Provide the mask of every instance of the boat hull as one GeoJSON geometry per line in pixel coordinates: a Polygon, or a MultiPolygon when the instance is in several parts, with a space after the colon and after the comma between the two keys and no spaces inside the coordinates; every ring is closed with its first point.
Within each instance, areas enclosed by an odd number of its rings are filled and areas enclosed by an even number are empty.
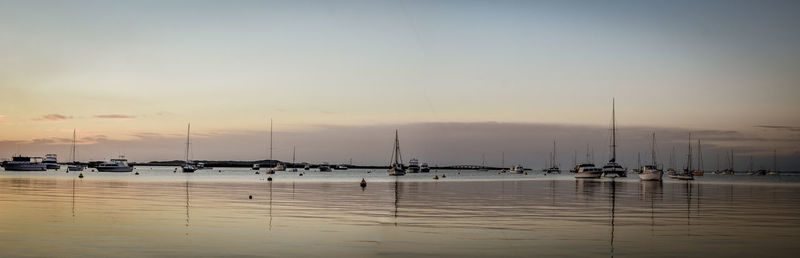
{"type": "Polygon", "coordinates": [[[575,178],[584,179],[600,178],[602,176],[602,172],[576,172],[574,176],[575,178]]]}
{"type": "Polygon", "coordinates": [[[96,168],[98,172],[131,172],[133,171],[133,167],[99,167],[99,166],[96,168]]]}
{"type": "Polygon", "coordinates": [[[659,171],[657,172],[645,172],[638,174],[638,175],[642,181],[659,181],[662,179],[663,173],[664,172],[659,171]]]}
{"type": "Polygon", "coordinates": [[[391,168],[393,169],[389,169],[388,172],[390,176],[402,176],[406,174],[407,173],[404,170],[400,169],[391,168]]]}
{"type": "Polygon", "coordinates": [[[60,169],[60,165],[59,164],[51,163],[46,163],[48,164],[44,164],[46,165],[46,169],[53,169],[57,170],[60,169]]]}
{"type": "Polygon", "coordinates": [[[11,164],[9,163],[4,166],[5,171],[46,171],[46,166],[43,164],[11,164]]]}
{"type": "Polygon", "coordinates": [[[69,165],[68,167],[68,171],[82,171],[84,170],[84,166],[80,165],[69,165]]]}

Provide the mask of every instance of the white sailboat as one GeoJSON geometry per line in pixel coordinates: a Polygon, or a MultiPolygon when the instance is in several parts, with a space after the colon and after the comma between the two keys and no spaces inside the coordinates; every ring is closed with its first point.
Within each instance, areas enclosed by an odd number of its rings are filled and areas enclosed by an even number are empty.
{"type": "MultiPolygon", "coordinates": [[[[270,121],[270,160],[273,160],[273,122],[271,118],[270,121]]],[[[286,170],[286,166],[282,163],[278,161],[274,168],[269,171],[269,173],[271,173],[275,171],[284,171],[286,170]]]]}
{"type": "Polygon", "coordinates": [[[394,176],[402,176],[406,174],[406,172],[403,166],[402,156],[400,152],[398,132],[396,129],[396,134],[392,156],[392,159],[390,163],[390,167],[388,171],[389,175],[394,176]]]}
{"type": "Polygon", "coordinates": [[[777,169],[777,158],[776,154],[777,150],[775,148],[773,151],[773,167],[772,171],[768,172],[768,175],[780,175],[779,171],[777,169]]]}
{"type": "Polygon", "coordinates": [[[183,173],[193,173],[197,168],[191,163],[189,159],[190,145],[190,124],[188,124],[187,127],[187,138],[186,143],[185,158],[185,162],[184,164],[181,168],[183,173]]]}
{"type": "Polygon", "coordinates": [[[658,168],[656,157],[655,148],[656,150],[655,143],[656,145],[655,138],[655,134],[654,132],[652,137],[651,156],[651,165],[646,165],[643,167],[639,176],[642,181],[662,181],[663,171],[658,168]]]}
{"type": "Polygon", "coordinates": [[[698,163],[697,165],[698,169],[692,172],[694,176],[704,176],[704,165],[702,152],[701,143],[699,139],[698,139],[697,143],[698,149],[698,163]]]}
{"type": "Polygon", "coordinates": [[[556,160],[556,143],[554,140],[553,145],[553,151],[550,155],[550,167],[542,171],[546,173],[560,173],[561,172],[556,160]]]}
{"type": "Polygon", "coordinates": [[[292,164],[292,168],[289,170],[292,172],[297,172],[298,170],[295,165],[296,151],[296,146],[293,146],[292,164]]]}
{"type": "Polygon", "coordinates": [[[616,100],[612,99],[612,124],[611,147],[610,145],[612,155],[610,160],[604,165],[602,170],[604,177],[626,177],[626,173],[625,169],[616,162],[616,133],[615,110],[615,101],[616,100]]]}
{"type": "Polygon", "coordinates": [[[71,153],[71,163],[68,167],[68,171],[82,171],[84,170],[84,166],[76,162],[76,131],[77,130],[73,129],[73,137],[71,153]]]}

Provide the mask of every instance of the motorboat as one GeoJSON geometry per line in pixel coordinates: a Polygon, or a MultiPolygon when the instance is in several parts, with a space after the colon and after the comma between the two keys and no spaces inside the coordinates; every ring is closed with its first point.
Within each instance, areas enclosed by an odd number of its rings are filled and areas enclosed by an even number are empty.
{"type": "Polygon", "coordinates": [[[47,169],[56,169],[54,170],[60,169],[60,165],[57,162],[57,155],[55,154],[46,154],[42,162],[44,164],[45,164],[47,169]]]}
{"type": "Polygon", "coordinates": [[[594,164],[590,163],[585,163],[577,165],[575,170],[577,171],[574,176],[576,178],[600,178],[603,174],[603,173],[602,169],[595,166],[594,164]]]}
{"type": "Polygon", "coordinates": [[[422,163],[420,167],[420,172],[423,173],[428,173],[430,172],[430,168],[428,164],[426,163],[422,163]]]}
{"type": "Polygon", "coordinates": [[[519,165],[517,165],[510,168],[509,172],[515,174],[522,174],[524,173],[524,169],[523,166],[519,165]]]}
{"type": "Polygon", "coordinates": [[[47,165],[42,163],[42,157],[14,156],[11,161],[4,162],[3,168],[7,171],[46,171],[47,165]]]}
{"type": "Polygon", "coordinates": [[[129,166],[126,158],[122,157],[115,159],[110,159],[110,161],[100,164],[95,168],[100,172],[133,172],[133,167],[129,166]]]}
{"type": "Polygon", "coordinates": [[[409,164],[407,168],[407,173],[419,173],[420,171],[419,161],[415,158],[411,158],[413,159],[409,160],[409,164]]]}

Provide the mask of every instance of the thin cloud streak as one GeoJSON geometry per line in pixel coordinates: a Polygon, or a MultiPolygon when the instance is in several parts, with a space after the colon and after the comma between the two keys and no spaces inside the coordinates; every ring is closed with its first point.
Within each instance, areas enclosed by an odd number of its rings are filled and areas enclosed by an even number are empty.
{"type": "Polygon", "coordinates": [[[104,115],[97,115],[93,116],[96,118],[111,119],[132,119],[136,117],[136,116],[131,115],[117,114],[108,114],[104,115]]]}

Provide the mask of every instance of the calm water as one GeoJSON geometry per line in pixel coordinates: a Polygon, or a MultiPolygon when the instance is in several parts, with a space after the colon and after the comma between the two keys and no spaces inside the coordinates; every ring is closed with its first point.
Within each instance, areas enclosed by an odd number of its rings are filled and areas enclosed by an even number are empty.
{"type": "Polygon", "coordinates": [[[641,182],[634,176],[626,179],[574,180],[568,172],[559,176],[515,175],[468,171],[445,171],[447,177],[437,181],[431,180],[432,174],[412,174],[399,178],[389,177],[382,169],[368,174],[366,170],[336,171],[332,173],[307,172],[304,176],[289,172],[272,175],[272,183],[248,169],[203,170],[193,174],[173,173],[173,167],[136,167],[142,175],[84,172],[85,178],[78,180],[76,172],[0,172],[0,255],[7,256],[287,256],[533,256],[661,257],[668,256],[709,257],[794,256],[800,248],[800,176],[735,176],[707,175],[692,182],[666,180],[662,183],[641,182]],[[362,176],[369,182],[364,190],[357,185],[362,176]]]}

